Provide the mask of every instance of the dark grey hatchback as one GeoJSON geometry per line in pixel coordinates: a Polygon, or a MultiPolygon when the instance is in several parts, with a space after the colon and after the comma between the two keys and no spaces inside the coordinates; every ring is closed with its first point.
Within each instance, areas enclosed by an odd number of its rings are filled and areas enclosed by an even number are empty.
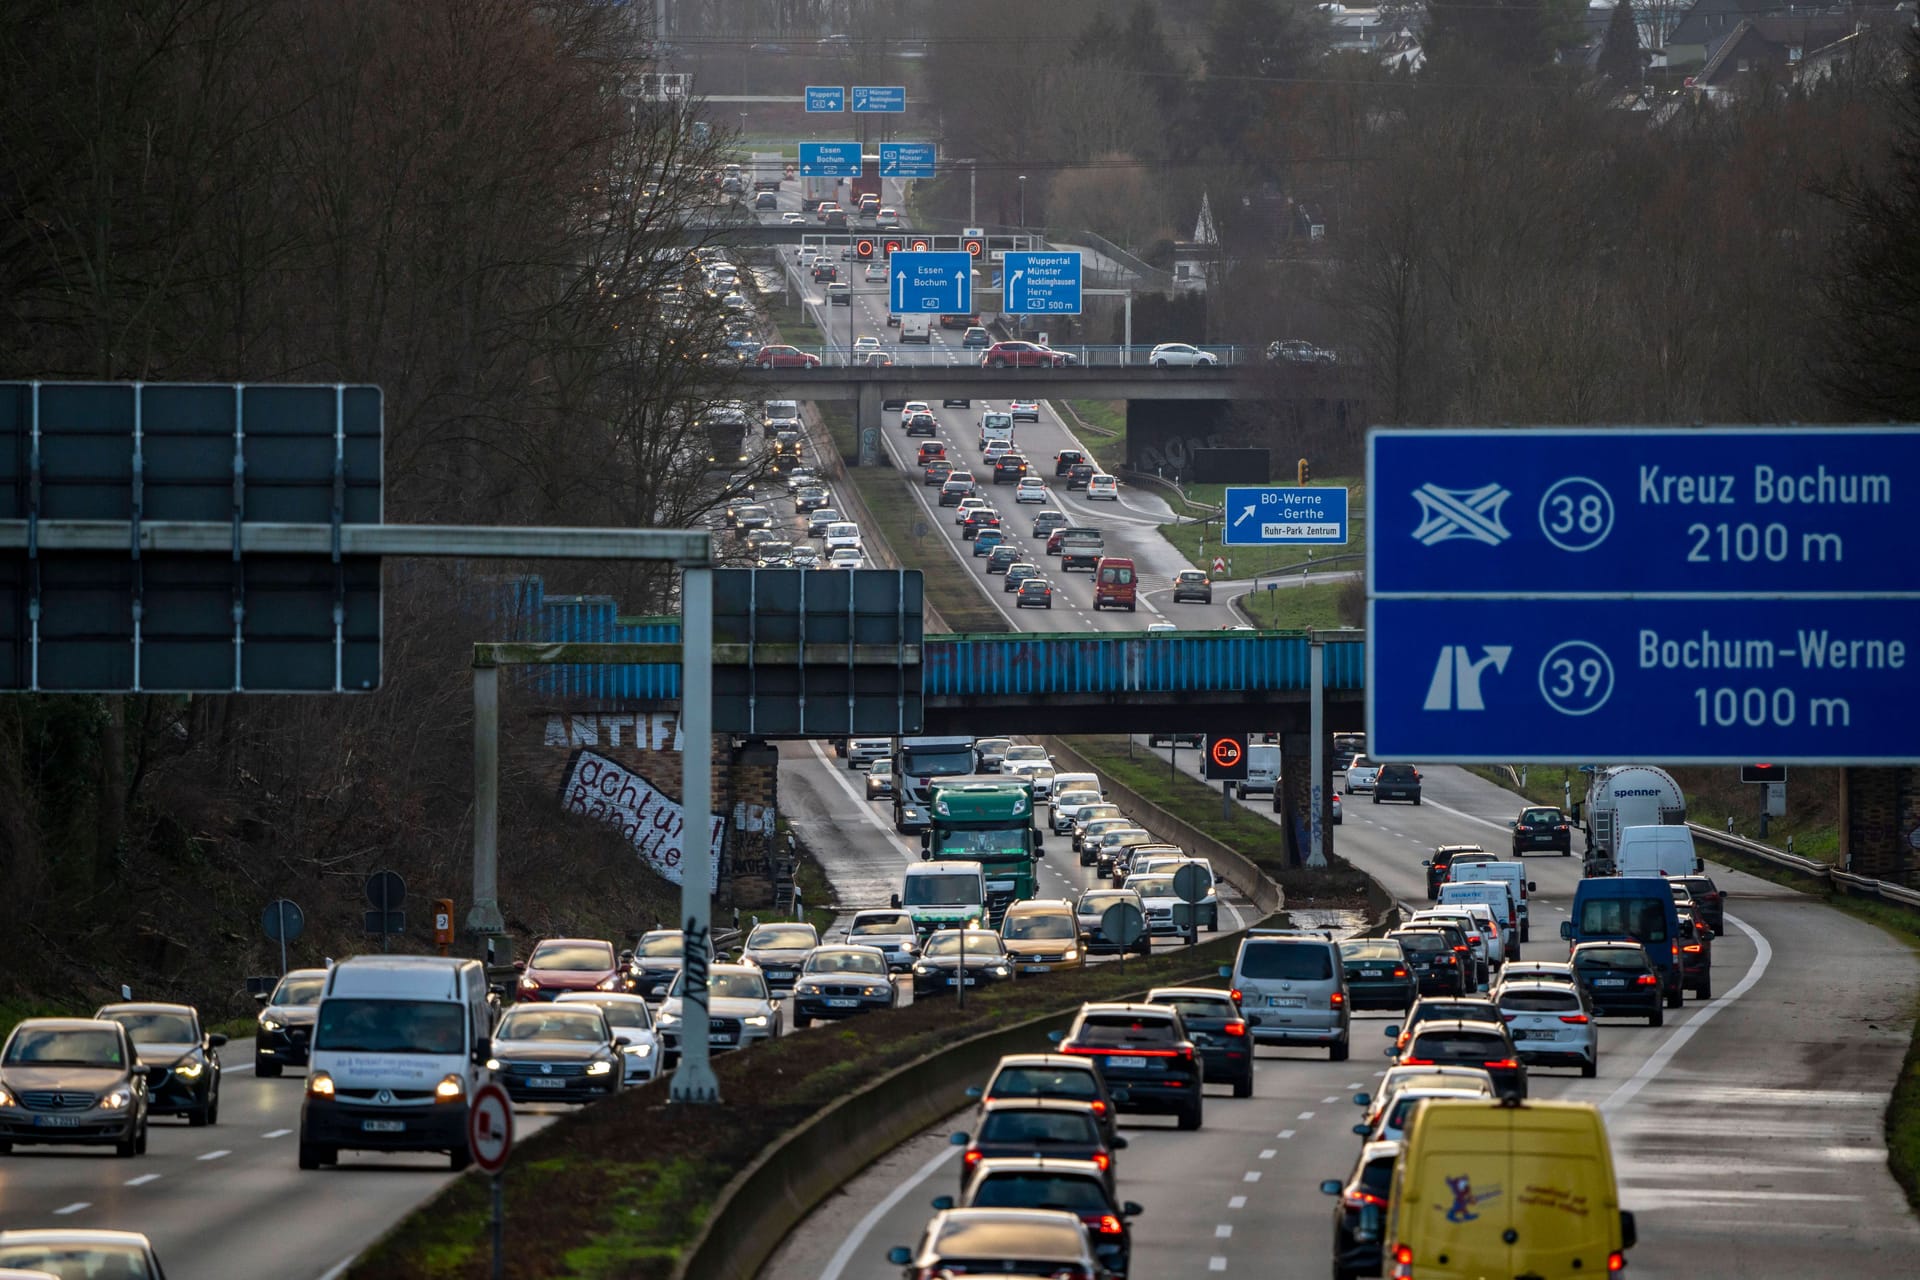
{"type": "Polygon", "coordinates": [[[1373,803],[1378,804],[1384,801],[1408,801],[1418,806],[1421,802],[1421,778],[1418,770],[1410,764],[1387,764],[1380,768],[1373,794],[1373,803]]]}

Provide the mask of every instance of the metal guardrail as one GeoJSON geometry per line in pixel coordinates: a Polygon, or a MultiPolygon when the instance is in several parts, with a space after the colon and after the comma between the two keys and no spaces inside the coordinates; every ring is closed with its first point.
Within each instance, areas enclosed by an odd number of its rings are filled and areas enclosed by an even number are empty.
{"type": "Polygon", "coordinates": [[[1696,839],[1775,865],[1863,896],[1873,897],[1920,909],[1920,890],[1853,874],[1833,867],[1826,863],[1775,849],[1770,846],[1698,823],[1687,823],[1696,839]]]}
{"type": "MultiPolygon", "coordinates": [[[[984,349],[953,349],[894,342],[851,352],[843,343],[796,347],[800,351],[819,358],[823,364],[833,366],[865,365],[871,352],[884,353],[896,367],[980,368],[984,349]]],[[[1151,369],[1152,344],[1064,345],[1050,342],[1049,349],[1068,356],[1070,365],[1085,368],[1116,368],[1151,369]]],[[[1264,364],[1264,351],[1256,346],[1212,344],[1198,348],[1214,357],[1219,368],[1264,364]]],[[[838,314],[825,304],[818,304],[824,318],[831,324],[838,314]]],[[[1194,366],[1172,365],[1165,371],[1190,374],[1196,371],[1194,366]]],[[[744,354],[741,362],[753,367],[754,354],[744,354]]]]}

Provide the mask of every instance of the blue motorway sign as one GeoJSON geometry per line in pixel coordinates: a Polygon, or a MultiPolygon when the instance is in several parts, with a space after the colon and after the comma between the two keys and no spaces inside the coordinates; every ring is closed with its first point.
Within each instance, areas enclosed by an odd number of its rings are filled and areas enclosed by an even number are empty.
{"type": "Polygon", "coordinates": [[[889,260],[891,310],[896,314],[921,313],[965,314],[973,311],[971,291],[972,257],[964,252],[917,252],[894,252],[889,260]]]}
{"type": "Polygon", "coordinates": [[[875,112],[894,113],[905,112],[905,86],[853,86],[851,90],[852,96],[852,110],[857,113],[870,113],[875,112]]]}
{"type": "Polygon", "coordinates": [[[1043,314],[1076,315],[1082,311],[1082,255],[1079,251],[1049,252],[1009,252],[1004,253],[1005,294],[1003,310],[1009,314],[1043,314]]]}
{"type": "Polygon", "coordinates": [[[858,141],[843,142],[803,142],[799,144],[800,158],[800,172],[802,176],[831,177],[861,177],[863,159],[862,146],[858,141]]]}
{"type": "Polygon", "coordinates": [[[935,175],[936,147],[931,143],[883,142],[878,145],[880,177],[931,178],[935,175]]]}
{"type": "Polygon", "coordinates": [[[1349,491],[1343,487],[1282,486],[1226,487],[1223,507],[1224,543],[1230,546],[1345,544],[1349,541],[1349,491]]]}
{"type": "Polygon", "coordinates": [[[1599,759],[1658,759],[1664,763],[1894,764],[1920,761],[1920,728],[1912,692],[1920,682],[1920,600],[1823,600],[1817,604],[1738,599],[1520,600],[1400,599],[1372,600],[1367,627],[1368,754],[1413,762],[1516,760],[1577,764],[1599,759]]]}
{"type": "Polygon", "coordinates": [[[810,113],[830,112],[836,113],[845,111],[845,91],[843,86],[805,86],[805,110],[810,113]]]}
{"type": "Polygon", "coordinates": [[[1848,427],[1800,428],[1598,428],[1375,430],[1368,438],[1369,589],[1372,596],[1456,594],[1746,594],[1920,592],[1920,558],[1900,551],[1912,540],[1910,513],[1920,501],[1920,427],[1848,427]]]}

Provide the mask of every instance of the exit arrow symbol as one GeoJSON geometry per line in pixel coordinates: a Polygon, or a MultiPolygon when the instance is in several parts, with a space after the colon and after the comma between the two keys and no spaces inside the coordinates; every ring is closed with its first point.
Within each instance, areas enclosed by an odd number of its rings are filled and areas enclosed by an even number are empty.
{"type": "Polygon", "coordinates": [[[1237,527],[1255,513],[1255,508],[1251,506],[1247,506],[1233,522],[1234,527],[1237,527]]]}

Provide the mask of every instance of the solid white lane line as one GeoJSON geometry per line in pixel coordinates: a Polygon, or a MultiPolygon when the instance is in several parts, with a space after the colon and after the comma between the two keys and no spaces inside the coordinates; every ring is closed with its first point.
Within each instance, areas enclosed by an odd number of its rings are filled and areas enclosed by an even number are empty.
{"type": "Polygon", "coordinates": [[[819,1280],[839,1280],[846,1267],[856,1254],[866,1247],[867,1237],[883,1218],[952,1157],[955,1149],[946,1146],[920,1169],[893,1189],[857,1222],[847,1238],[829,1260],[820,1275],[819,1280]]]}
{"type": "Polygon", "coordinates": [[[51,1212],[56,1216],[66,1216],[74,1214],[91,1207],[91,1202],[74,1202],[51,1212]]]}
{"type": "Polygon", "coordinates": [[[261,1136],[266,1139],[274,1139],[285,1136],[291,1133],[292,1129],[282,1128],[267,1132],[261,1136]]]}
{"type": "Polygon", "coordinates": [[[122,1184],[129,1187],[142,1186],[159,1179],[162,1175],[155,1173],[148,1173],[127,1180],[122,1184]]]}
{"type": "Polygon", "coordinates": [[[870,802],[857,792],[843,773],[850,772],[837,768],[817,739],[808,739],[810,748],[827,773],[840,787],[854,803],[863,817],[889,838],[889,842],[902,853],[903,860],[907,860],[905,851],[893,837],[891,825],[879,818],[870,802]]]}
{"type": "Polygon", "coordinates": [[[218,1149],[213,1151],[208,1152],[197,1157],[197,1161],[206,1162],[223,1158],[231,1154],[231,1151],[227,1149],[218,1149]]]}
{"type": "Polygon", "coordinates": [[[1239,1209],[1244,1208],[1247,1202],[1247,1197],[1243,1195],[1237,1195],[1230,1198],[1227,1206],[1231,1209],[1239,1209]]]}
{"type": "Polygon", "coordinates": [[[1600,1106],[1604,1113],[1613,1114],[1630,1101],[1669,1065],[1676,1054],[1700,1029],[1723,1009],[1752,989],[1764,975],[1770,964],[1772,949],[1764,936],[1737,917],[1728,914],[1725,919],[1750,938],[1756,950],[1755,960],[1747,972],[1734,987],[1702,1008],[1688,1021],[1669,1035],[1663,1044],[1647,1059],[1633,1076],[1619,1086],[1600,1106]]]}

